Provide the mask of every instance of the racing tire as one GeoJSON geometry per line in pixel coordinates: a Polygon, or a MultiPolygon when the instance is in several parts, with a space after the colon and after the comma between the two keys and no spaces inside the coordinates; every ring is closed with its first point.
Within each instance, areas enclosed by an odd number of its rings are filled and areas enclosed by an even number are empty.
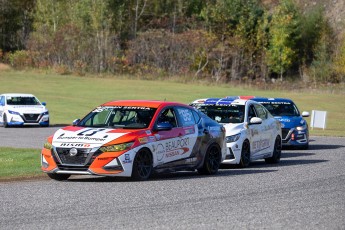
{"type": "Polygon", "coordinates": [[[69,174],[59,174],[51,173],[47,173],[48,176],[52,179],[59,181],[63,181],[68,179],[71,175],[69,174]]]}
{"type": "Polygon", "coordinates": [[[266,158],[265,157],[265,162],[271,164],[278,163],[280,162],[282,147],[281,139],[280,136],[277,136],[275,141],[274,150],[273,148],[273,153],[272,157],[266,158]]]}
{"type": "Polygon", "coordinates": [[[6,114],[4,114],[3,117],[3,126],[4,128],[8,128],[9,126],[7,120],[6,114]]]}
{"type": "Polygon", "coordinates": [[[135,181],[143,181],[149,179],[153,171],[153,161],[151,152],[147,149],[141,149],[136,155],[133,163],[133,167],[132,172],[131,179],[135,181]]]}
{"type": "Polygon", "coordinates": [[[243,143],[241,152],[241,156],[240,160],[239,167],[244,168],[248,167],[250,163],[250,145],[248,140],[245,140],[243,143]]]}
{"type": "Polygon", "coordinates": [[[214,144],[208,148],[206,152],[203,166],[201,168],[197,169],[198,173],[204,175],[210,175],[215,174],[217,173],[221,163],[221,151],[218,145],[214,144]]]}

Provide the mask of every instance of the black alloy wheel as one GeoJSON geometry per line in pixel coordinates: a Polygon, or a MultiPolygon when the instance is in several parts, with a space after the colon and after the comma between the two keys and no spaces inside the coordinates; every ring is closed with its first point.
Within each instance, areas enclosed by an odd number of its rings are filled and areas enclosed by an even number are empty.
{"type": "Polygon", "coordinates": [[[153,169],[153,165],[152,167],[153,162],[152,160],[152,156],[149,150],[147,149],[142,149],[136,154],[133,165],[132,175],[132,179],[137,181],[141,181],[146,180],[151,176],[153,169]]]}
{"type": "Polygon", "coordinates": [[[219,145],[213,144],[215,145],[212,145],[208,148],[205,156],[204,163],[202,168],[198,169],[198,172],[199,174],[208,175],[216,174],[217,173],[221,163],[221,149],[217,146],[219,145]]]}
{"type": "Polygon", "coordinates": [[[7,128],[8,126],[7,118],[6,114],[3,114],[3,127],[7,128]]]}
{"type": "Polygon", "coordinates": [[[243,168],[248,167],[250,163],[250,145],[248,140],[245,140],[243,143],[242,147],[240,163],[239,164],[240,167],[243,168]]]}
{"type": "Polygon", "coordinates": [[[274,150],[273,148],[273,153],[272,157],[266,158],[265,157],[265,162],[270,164],[277,163],[279,162],[281,157],[282,145],[280,136],[277,136],[275,141],[274,150]]]}

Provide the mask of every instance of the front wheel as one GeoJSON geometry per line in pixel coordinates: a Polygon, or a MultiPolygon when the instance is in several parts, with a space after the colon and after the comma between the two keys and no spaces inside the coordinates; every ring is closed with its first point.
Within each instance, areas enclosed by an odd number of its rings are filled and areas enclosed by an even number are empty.
{"type": "Polygon", "coordinates": [[[243,168],[248,167],[250,163],[250,145],[248,140],[245,140],[243,143],[241,153],[241,157],[239,165],[242,169],[243,168]]]}
{"type": "Polygon", "coordinates": [[[217,173],[221,163],[221,152],[220,148],[216,145],[211,145],[207,150],[206,152],[203,166],[199,169],[198,168],[198,172],[199,174],[210,175],[215,174],[217,173]]]}
{"type": "Polygon", "coordinates": [[[67,180],[71,175],[69,174],[59,174],[51,173],[47,173],[48,176],[52,179],[59,181],[67,180]]]}
{"type": "Polygon", "coordinates": [[[273,153],[272,157],[266,158],[265,157],[265,162],[268,163],[272,164],[273,163],[278,163],[280,161],[281,155],[282,146],[281,139],[279,136],[277,136],[275,141],[274,150],[273,148],[273,153]]]}
{"type": "Polygon", "coordinates": [[[148,179],[151,175],[153,170],[153,163],[152,156],[149,150],[147,149],[142,149],[136,154],[133,165],[132,176],[131,176],[133,180],[139,181],[143,181],[148,179]]]}
{"type": "Polygon", "coordinates": [[[5,113],[3,116],[3,124],[4,128],[8,128],[8,126],[7,117],[5,113]]]}

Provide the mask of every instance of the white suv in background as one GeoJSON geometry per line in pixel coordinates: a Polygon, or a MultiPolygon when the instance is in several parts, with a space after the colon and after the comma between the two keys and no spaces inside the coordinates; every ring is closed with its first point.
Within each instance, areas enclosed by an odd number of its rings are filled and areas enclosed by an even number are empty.
{"type": "Polygon", "coordinates": [[[23,94],[12,93],[8,94],[0,94],[0,124],[6,127],[12,126],[35,125],[45,126],[45,127],[49,126],[49,113],[45,106],[47,103],[41,103],[34,95],[30,94],[23,94]]]}

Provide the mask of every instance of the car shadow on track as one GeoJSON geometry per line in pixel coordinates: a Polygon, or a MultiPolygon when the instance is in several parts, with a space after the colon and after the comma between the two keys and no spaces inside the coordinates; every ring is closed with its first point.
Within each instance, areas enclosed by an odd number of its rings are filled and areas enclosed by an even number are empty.
{"type": "MultiPolygon", "coordinates": [[[[253,168],[247,168],[245,169],[230,170],[224,169],[220,169],[217,174],[213,175],[201,175],[196,172],[189,171],[185,171],[168,173],[155,174],[147,181],[155,181],[172,180],[176,180],[201,179],[213,177],[224,177],[242,175],[249,174],[268,173],[278,171],[277,169],[268,169],[260,170],[253,168]]],[[[76,177],[72,177],[67,181],[72,182],[92,182],[92,183],[96,182],[100,183],[105,182],[131,182],[136,183],[139,181],[133,181],[129,178],[113,177],[85,177],[80,176],[76,177]]]]}

